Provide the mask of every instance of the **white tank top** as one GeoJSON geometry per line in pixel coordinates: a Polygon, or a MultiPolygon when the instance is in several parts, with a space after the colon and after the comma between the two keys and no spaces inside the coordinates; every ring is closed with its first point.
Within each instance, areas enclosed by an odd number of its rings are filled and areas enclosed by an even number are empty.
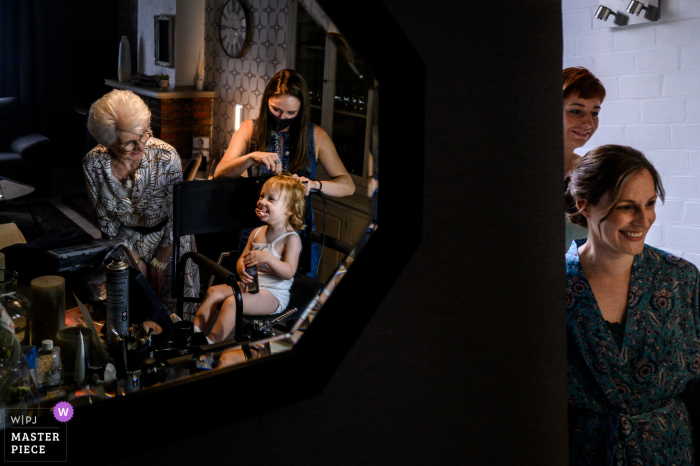
{"type": "MultiPolygon", "coordinates": [[[[259,286],[263,289],[289,290],[291,287],[293,282],[293,278],[286,280],[280,278],[273,274],[271,270],[267,264],[260,264],[258,267],[258,278],[259,286]]],[[[270,253],[271,254],[278,259],[281,259],[281,254],[278,254],[274,249],[274,245],[281,239],[289,235],[296,235],[300,242],[302,241],[295,232],[288,232],[281,235],[276,238],[270,243],[255,243],[256,236],[262,229],[264,227],[259,227],[254,233],[252,245],[252,250],[258,250],[270,253]]]]}

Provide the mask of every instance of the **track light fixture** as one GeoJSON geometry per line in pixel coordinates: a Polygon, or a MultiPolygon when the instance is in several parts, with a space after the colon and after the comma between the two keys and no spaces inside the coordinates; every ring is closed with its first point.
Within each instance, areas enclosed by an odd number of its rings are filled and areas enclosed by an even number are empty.
{"type": "Polygon", "coordinates": [[[636,0],[631,0],[626,10],[627,12],[636,16],[640,15],[641,11],[646,10],[644,17],[651,21],[658,21],[658,7],[650,5],[646,6],[641,2],[636,0]]]}
{"type": "MultiPolygon", "coordinates": [[[[594,15],[594,17],[603,21],[607,21],[608,17],[612,14],[612,15],[617,17],[617,14],[615,13],[609,8],[605,6],[601,5],[600,4],[594,15]]],[[[635,2],[638,3],[640,2],[635,2]]]]}

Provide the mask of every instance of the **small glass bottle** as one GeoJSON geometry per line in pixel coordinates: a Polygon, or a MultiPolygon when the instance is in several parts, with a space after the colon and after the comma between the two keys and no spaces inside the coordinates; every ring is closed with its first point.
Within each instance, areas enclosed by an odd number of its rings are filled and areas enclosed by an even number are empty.
{"type": "Polygon", "coordinates": [[[60,347],[53,347],[52,354],[51,367],[49,371],[48,384],[47,386],[58,386],[63,385],[64,381],[63,370],[63,366],[61,360],[60,347]]]}
{"type": "Polygon", "coordinates": [[[258,273],[257,266],[255,265],[251,267],[245,267],[245,272],[253,278],[253,282],[247,284],[246,291],[251,294],[255,294],[259,292],[258,273]]]}
{"type": "Polygon", "coordinates": [[[37,381],[37,386],[41,388],[50,386],[49,380],[53,357],[53,340],[42,340],[42,348],[37,353],[36,365],[37,381]]]}

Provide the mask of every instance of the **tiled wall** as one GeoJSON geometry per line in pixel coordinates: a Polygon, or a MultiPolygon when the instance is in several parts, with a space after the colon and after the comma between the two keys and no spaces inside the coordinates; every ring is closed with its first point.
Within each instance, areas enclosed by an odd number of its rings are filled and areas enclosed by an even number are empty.
{"type": "Polygon", "coordinates": [[[205,47],[206,45],[205,85],[214,90],[212,142],[212,156],[220,157],[227,148],[234,131],[234,104],[243,104],[242,120],[256,117],[260,106],[260,100],[266,84],[277,72],[285,68],[287,45],[287,17],[290,0],[242,0],[249,8],[253,25],[253,32],[250,48],[242,58],[229,58],[223,50],[219,39],[218,18],[225,3],[225,0],[207,0],[206,9],[205,47]]]}
{"type": "Polygon", "coordinates": [[[564,45],[563,67],[584,66],[601,79],[608,93],[600,114],[600,127],[589,143],[576,152],[582,154],[596,146],[609,143],[629,145],[645,153],[661,174],[667,196],[666,203],[657,207],[657,219],[646,239],[648,244],[677,254],[700,266],[700,1],[666,0],[661,4],[661,19],[657,23],[621,29],[609,29],[592,16],[598,5],[598,0],[562,0],[564,45]]]}

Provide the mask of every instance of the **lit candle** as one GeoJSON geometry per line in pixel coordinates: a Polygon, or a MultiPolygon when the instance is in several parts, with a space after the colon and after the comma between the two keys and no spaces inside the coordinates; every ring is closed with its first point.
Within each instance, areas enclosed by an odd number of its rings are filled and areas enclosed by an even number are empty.
{"type": "Polygon", "coordinates": [[[65,328],[65,278],[58,276],[43,276],[31,280],[31,301],[33,308],[39,312],[35,314],[37,320],[32,326],[32,343],[46,339],[55,339],[59,330],[65,328]]]}

